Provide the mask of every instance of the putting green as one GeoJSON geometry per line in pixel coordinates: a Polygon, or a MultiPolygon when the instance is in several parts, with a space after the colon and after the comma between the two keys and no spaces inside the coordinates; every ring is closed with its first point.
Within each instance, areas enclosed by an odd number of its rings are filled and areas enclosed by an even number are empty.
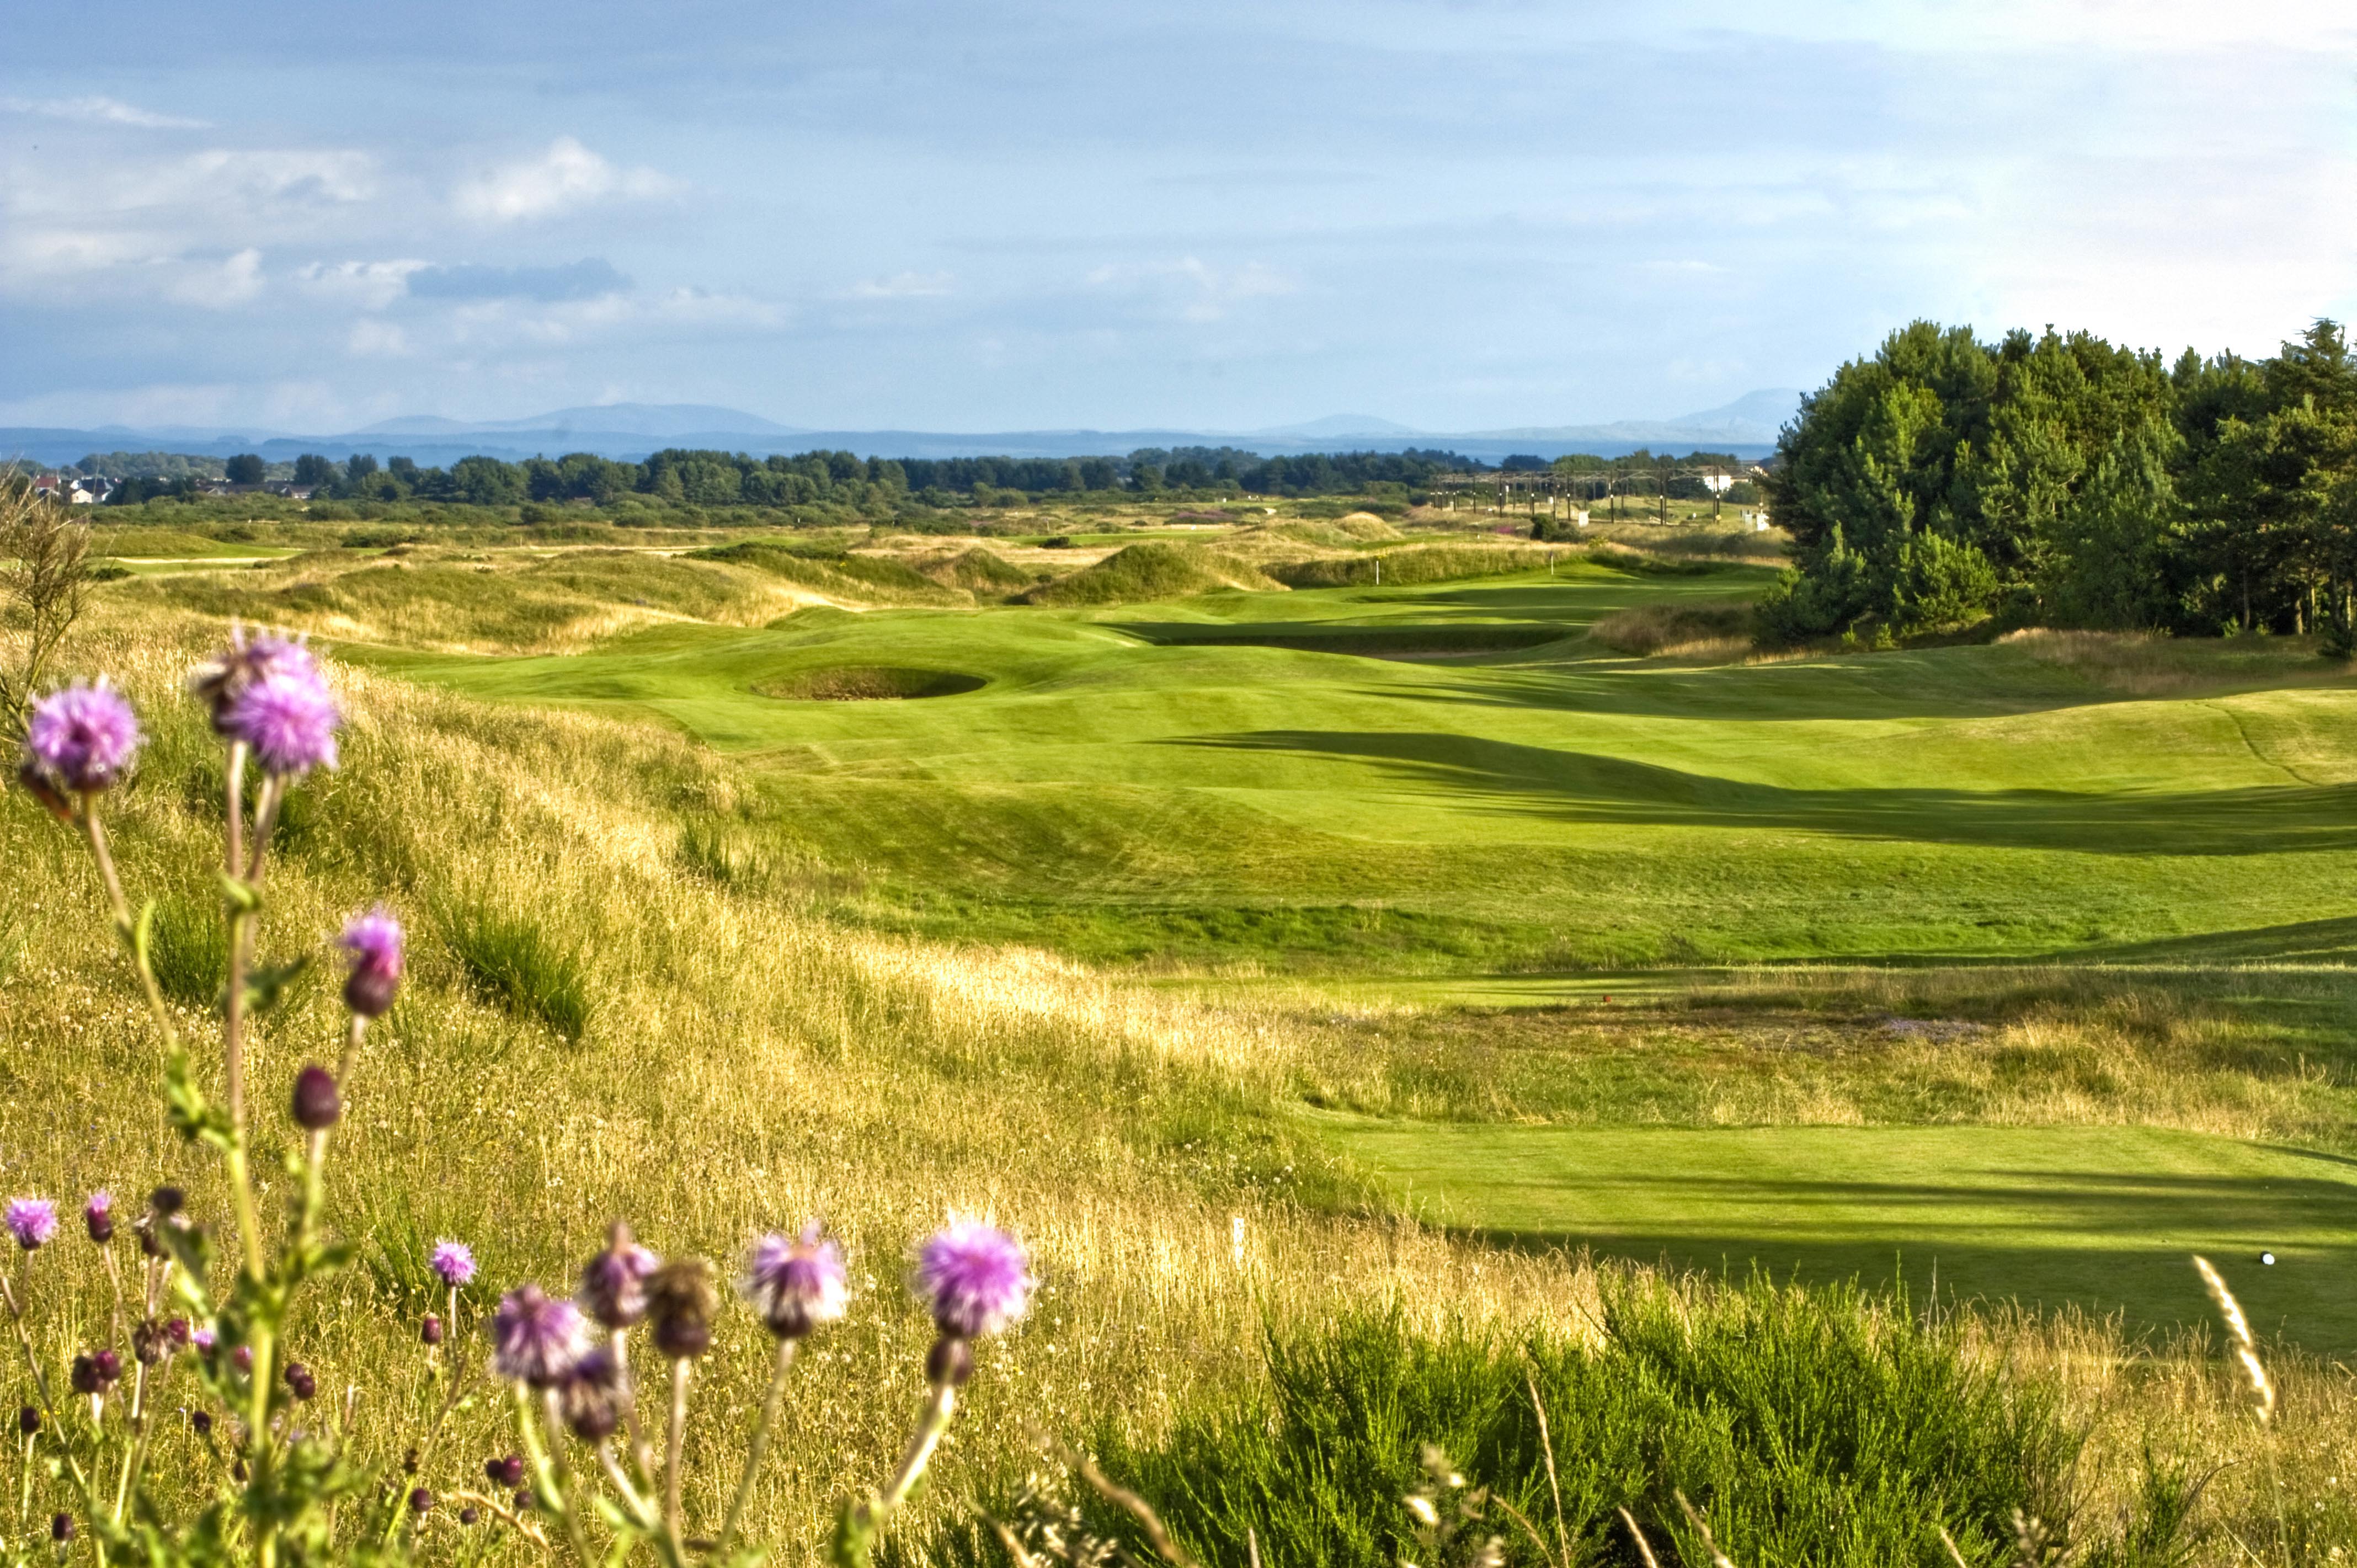
{"type": "Polygon", "coordinates": [[[2146,1128],[1805,1127],[1682,1130],[1403,1123],[1312,1112],[1322,1133],[1369,1169],[1406,1206],[1433,1221],[1524,1244],[1587,1245],[1602,1253],[1743,1274],[1755,1263],[1778,1276],[1887,1283],[1901,1273],[1919,1297],[1936,1281],[1940,1295],[2124,1312],[2134,1326],[2164,1327],[2212,1318],[2189,1255],[2206,1253],[2236,1288],[2256,1331],[2334,1355],[2357,1351],[2357,1160],[2195,1133],[2146,1128]]]}
{"type": "Polygon", "coordinates": [[[1457,973],[1712,964],[1793,958],[2349,958],[2357,933],[2357,692],[2223,644],[2188,645],[2217,675],[2189,695],[2136,701],[2016,646],[1975,647],[1705,667],[1618,658],[1582,633],[1615,609],[1755,592],[1761,571],[1664,578],[1566,562],[1560,572],[1401,589],[1232,593],[1092,609],[803,611],[756,630],[689,623],[631,634],[576,656],[500,659],[353,650],[350,655],[498,700],[571,705],[656,718],[754,762],[774,783],[737,830],[866,877],[845,917],[934,936],[1038,941],[1091,959],[1201,967],[1238,959],[1296,971],[1457,973]],[[881,671],[921,671],[934,695],[914,700],[795,700],[795,693],[846,694],[881,671]]]}

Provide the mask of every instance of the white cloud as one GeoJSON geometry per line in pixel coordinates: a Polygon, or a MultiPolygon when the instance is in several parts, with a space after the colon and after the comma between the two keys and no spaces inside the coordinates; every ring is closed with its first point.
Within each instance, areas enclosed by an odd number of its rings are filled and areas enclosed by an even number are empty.
{"type": "Polygon", "coordinates": [[[862,280],[848,291],[851,297],[864,299],[878,299],[943,296],[953,291],[954,276],[947,272],[925,273],[905,271],[886,278],[862,280]]]}
{"type": "Polygon", "coordinates": [[[410,275],[432,264],[421,260],[401,259],[377,262],[348,261],[337,263],[312,263],[298,269],[294,275],[296,283],[307,293],[326,302],[372,311],[382,311],[406,294],[410,275]]]}
{"type": "Polygon", "coordinates": [[[497,222],[552,216],[576,207],[613,198],[646,199],[669,193],[673,184],[651,168],[620,169],[569,135],[559,138],[540,156],[503,166],[462,183],[453,196],[457,210],[468,216],[497,222]]]}
{"type": "Polygon", "coordinates": [[[248,247],[212,265],[199,265],[180,274],[167,289],[172,299],[210,309],[227,309],[253,299],[264,288],[260,250],[248,247]]]}
{"type": "Polygon", "coordinates": [[[0,97],[0,111],[55,119],[149,129],[207,129],[209,122],[147,111],[113,98],[93,95],[64,99],[34,100],[16,97],[0,97]]]}

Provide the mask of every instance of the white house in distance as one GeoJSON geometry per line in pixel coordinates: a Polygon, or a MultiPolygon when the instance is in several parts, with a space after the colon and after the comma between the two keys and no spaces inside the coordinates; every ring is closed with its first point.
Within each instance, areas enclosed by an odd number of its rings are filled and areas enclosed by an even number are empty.
{"type": "Polygon", "coordinates": [[[37,497],[59,500],[71,505],[102,504],[113,493],[117,482],[102,476],[83,477],[52,473],[38,475],[33,481],[33,492],[37,497]]]}
{"type": "Polygon", "coordinates": [[[1724,470],[1713,469],[1702,475],[1702,482],[1714,495],[1722,496],[1736,483],[1735,476],[1724,470]]]}

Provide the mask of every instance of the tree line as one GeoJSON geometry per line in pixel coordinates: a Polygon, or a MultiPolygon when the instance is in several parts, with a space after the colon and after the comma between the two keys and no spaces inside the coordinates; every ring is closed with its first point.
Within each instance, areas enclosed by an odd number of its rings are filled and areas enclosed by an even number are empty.
{"type": "Polygon", "coordinates": [[[1765,486],[1774,518],[1793,536],[1796,564],[1762,604],[1766,628],[1789,642],[1835,635],[1900,635],[1966,625],[1992,616],[2023,624],[2202,634],[2242,631],[2318,632],[2341,654],[2357,648],[2357,373],[2341,324],[2325,318],[2262,360],[2188,350],[2173,362],[2081,332],[2012,333],[1991,344],[1963,328],[1919,321],[1891,334],[1872,357],[1844,364],[1785,430],[1765,486]]]}
{"type": "MultiPolygon", "coordinates": [[[[941,506],[983,503],[999,495],[1202,492],[1295,496],[1363,492],[1387,485],[1405,494],[1444,472],[1479,469],[1480,464],[1446,452],[1352,453],[1267,457],[1235,448],[1143,448],[1125,457],[1022,458],[1007,456],[884,459],[835,450],[762,457],[709,450],[665,449],[636,463],[584,453],[511,463],[486,456],[463,456],[446,468],[423,467],[407,457],[355,454],[341,462],[317,453],[296,457],[290,479],[326,499],[438,502],[488,506],[579,502],[609,507],[636,499],[649,503],[780,508],[833,505],[867,510],[909,499],[941,506]]],[[[151,473],[128,479],[113,497],[120,505],[199,492],[208,476],[189,466],[148,465],[151,473]]],[[[258,455],[229,457],[222,470],[230,483],[260,484],[266,469],[258,455]]]]}

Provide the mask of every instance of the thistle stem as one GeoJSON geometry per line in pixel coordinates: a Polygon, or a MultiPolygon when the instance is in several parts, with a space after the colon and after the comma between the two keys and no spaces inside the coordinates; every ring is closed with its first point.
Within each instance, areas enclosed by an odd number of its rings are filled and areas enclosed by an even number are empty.
{"type": "Polygon", "coordinates": [[[716,1554],[722,1560],[726,1559],[736,1541],[743,1511],[747,1506],[781,1407],[783,1393],[798,1343],[797,1339],[781,1337],[771,1379],[759,1421],[751,1434],[745,1466],[726,1515],[716,1554]]]}
{"type": "Polygon", "coordinates": [[[178,1048],[178,1032],[137,937],[138,923],[129,908],[94,798],[86,796],[80,820],[100,870],[118,936],[131,957],[147,1002],[169,1053],[178,1048]]]}
{"type": "Polygon", "coordinates": [[[680,1357],[673,1359],[666,1456],[664,1526],[674,1559],[683,1556],[682,1500],[683,1482],[683,1451],[688,1392],[693,1363],[691,1358],[680,1357]]]}
{"type": "Polygon", "coordinates": [[[554,1390],[547,1391],[540,1421],[535,1422],[529,1389],[520,1381],[514,1385],[521,1438],[532,1464],[535,1499],[541,1508],[557,1516],[581,1568],[597,1568],[578,1517],[565,1491],[570,1473],[563,1454],[563,1434],[554,1390]],[[544,1442],[541,1428],[544,1422],[547,1436],[544,1442]]]}
{"type": "Polygon", "coordinates": [[[948,1427],[955,1409],[956,1385],[945,1381],[932,1385],[925,1409],[898,1472],[878,1499],[882,1509],[889,1510],[900,1506],[924,1471],[936,1446],[948,1427]]]}

